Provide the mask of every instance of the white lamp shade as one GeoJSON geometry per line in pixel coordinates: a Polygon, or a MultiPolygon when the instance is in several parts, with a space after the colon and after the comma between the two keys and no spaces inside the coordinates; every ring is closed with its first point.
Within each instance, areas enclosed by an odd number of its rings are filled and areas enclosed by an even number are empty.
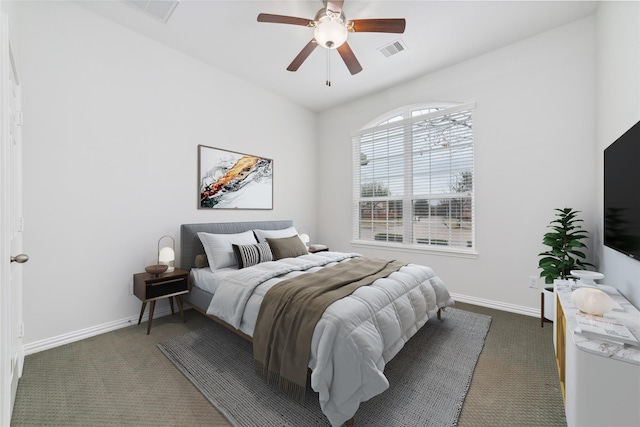
{"type": "Polygon", "coordinates": [[[348,31],[341,20],[326,16],[321,18],[314,30],[314,38],[318,44],[328,49],[335,49],[342,45],[347,39],[348,31]]]}
{"type": "Polygon", "coordinates": [[[159,253],[158,259],[159,263],[168,266],[167,272],[171,272],[175,270],[173,264],[175,260],[175,254],[173,249],[169,247],[163,247],[159,253]]]}
{"type": "Polygon", "coordinates": [[[304,234],[300,234],[299,236],[302,242],[306,244],[305,245],[309,243],[310,239],[309,235],[302,233],[304,234]]]}
{"type": "Polygon", "coordinates": [[[601,290],[593,288],[579,288],[572,292],[571,298],[573,302],[579,310],[587,314],[601,316],[612,310],[613,306],[611,298],[601,290]]]}

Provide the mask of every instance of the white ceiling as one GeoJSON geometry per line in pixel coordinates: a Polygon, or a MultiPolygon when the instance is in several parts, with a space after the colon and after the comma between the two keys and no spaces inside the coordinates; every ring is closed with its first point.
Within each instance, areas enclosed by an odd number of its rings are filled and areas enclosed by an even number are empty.
{"type": "Polygon", "coordinates": [[[409,1],[395,0],[379,1],[345,0],[344,11],[346,19],[381,18],[405,18],[407,22],[405,34],[350,33],[348,41],[363,68],[359,74],[351,76],[336,51],[330,51],[330,70],[331,88],[324,85],[327,78],[327,51],[319,46],[295,73],[285,70],[297,54],[313,38],[313,29],[299,26],[256,22],[260,12],[312,19],[323,5],[321,0],[294,0],[286,1],[264,0],[181,0],[166,24],[121,0],[96,1],[80,0],[78,4],[98,14],[267,90],[271,91],[313,111],[320,111],[491,51],[594,13],[598,2],[576,1],[409,1]],[[386,58],[377,49],[399,39],[405,43],[407,50],[386,58]]]}

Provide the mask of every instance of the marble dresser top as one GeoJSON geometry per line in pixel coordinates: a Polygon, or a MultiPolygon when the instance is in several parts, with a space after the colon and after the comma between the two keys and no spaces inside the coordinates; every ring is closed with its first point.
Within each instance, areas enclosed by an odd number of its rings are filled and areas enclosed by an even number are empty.
{"type": "MultiPolygon", "coordinates": [[[[554,285],[565,315],[567,330],[572,331],[573,340],[576,346],[583,351],[633,364],[640,365],[640,348],[619,345],[580,335],[575,333],[576,325],[575,316],[579,311],[572,301],[571,296],[572,291],[580,286],[572,280],[556,280],[554,285]]],[[[624,324],[636,338],[640,340],[640,312],[613,287],[604,285],[597,285],[598,289],[606,293],[622,307],[623,311],[618,308],[604,315],[604,317],[624,324]]]]}

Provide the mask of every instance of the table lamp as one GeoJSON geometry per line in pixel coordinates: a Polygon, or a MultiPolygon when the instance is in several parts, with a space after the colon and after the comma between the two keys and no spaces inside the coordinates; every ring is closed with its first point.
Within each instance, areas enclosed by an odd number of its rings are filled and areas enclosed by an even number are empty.
{"type": "Polygon", "coordinates": [[[305,245],[307,248],[310,240],[310,239],[309,235],[304,233],[299,235],[300,238],[305,245]]]}
{"type": "Polygon", "coordinates": [[[166,272],[173,272],[175,268],[174,266],[175,260],[175,241],[172,237],[167,235],[160,238],[158,242],[158,264],[168,266],[166,272]],[[166,238],[172,239],[172,247],[167,246],[160,248],[161,241],[166,238]]]}

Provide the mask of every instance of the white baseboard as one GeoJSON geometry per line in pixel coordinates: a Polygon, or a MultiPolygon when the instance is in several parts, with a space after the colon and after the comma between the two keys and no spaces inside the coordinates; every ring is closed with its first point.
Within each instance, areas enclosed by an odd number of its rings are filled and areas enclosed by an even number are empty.
{"type": "MultiPolygon", "coordinates": [[[[24,345],[24,354],[28,355],[85,339],[104,333],[137,324],[138,316],[134,316],[65,334],[39,341],[24,345]]],[[[456,301],[529,316],[536,317],[540,317],[540,310],[527,307],[510,304],[452,293],[451,296],[456,301]]],[[[167,306],[154,312],[154,319],[171,314],[170,306],[167,306]]],[[[148,321],[148,313],[144,313],[142,321],[148,321]]]]}
{"type": "Polygon", "coordinates": [[[457,301],[499,310],[539,318],[541,314],[540,309],[504,303],[504,302],[490,300],[451,293],[452,298],[457,301]]]}
{"type": "MultiPolygon", "coordinates": [[[[138,319],[138,315],[114,321],[50,338],[27,344],[24,345],[24,352],[25,356],[31,354],[36,353],[53,348],[78,341],[108,332],[137,324],[138,319]]],[[[171,308],[167,305],[166,307],[160,308],[154,311],[154,319],[171,314],[171,308]]],[[[148,311],[146,311],[141,320],[143,322],[148,321],[148,311]]],[[[185,311],[188,308],[184,307],[185,311]]]]}

